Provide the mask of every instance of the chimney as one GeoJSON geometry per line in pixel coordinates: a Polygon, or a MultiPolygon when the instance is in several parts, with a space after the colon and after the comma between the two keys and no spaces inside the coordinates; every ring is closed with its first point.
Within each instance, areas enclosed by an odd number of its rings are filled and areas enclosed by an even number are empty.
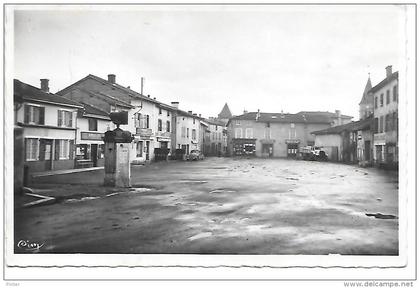
{"type": "Polygon", "coordinates": [[[193,116],[197,116],[197,113],[193,113],[193,116]]]}
{"type": "Polygon", "coordinates": [[[49,93],[49,79],[40,79],[41,85],[41,90],[47,93],[49,93]]]}
{"type": "Polygon", "coordinates": [[[260,117],[260,111],[258,108],[258,112],[256,114],[256,121],[258,121],[260,117]]]}
{"type": "Polygon", "coordinates": [[[192,110],[189,110],[188,113],[191,114],[192,114],[192,110]]]}
{"type": "Polygon", "coordinates": [[[341,111],[339,110],[335,110],[335,113],[338,119],[338,121],[337,125],[342,125],[341,111]]]}
{"type": "Polygon", "coordinates": [[[201,115],[203,114],[198,114],[198,115],[201,119],[201,115]]]}
{"type": "Polygon", "coordinates": [[[171,102],[171,104],[174,108],[178,109],[179,107],[179,102],[175,101],[173,102],[171,102]]]}
{"type": "Polygon", "coordinates": [[[248,113],[248,111],[244,109],[243,111],[243,115],[244,114],[248,113]]]}
{"type": "Polygon", "coordinates": [[[150,94],[148,94],[147,97],[150,98],[150,94]]]}
{"type": "Polygon", "coordinates": [[[112,83],[110,84],[115,84],[116,80],[116,78],[115,74],[108,74],[108,82],[112,83]]]}
{"type": "Polygon", "coordinates": [[[386,76],[387,78],[391,76],[392,74],[392,65],[390,65],[385,68],[386,70],[386,76]]]}

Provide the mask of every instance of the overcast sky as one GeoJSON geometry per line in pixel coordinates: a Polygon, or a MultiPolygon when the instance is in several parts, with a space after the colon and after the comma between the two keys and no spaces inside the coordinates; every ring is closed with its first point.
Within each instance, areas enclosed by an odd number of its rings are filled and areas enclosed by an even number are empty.
{"type": "Polygon", "coordinates": [[[116,74],[116,82],[140,92],[140,77],[146,77],[144,92],[167,104],[179,100],[181,110],[192,110],[205,116],[217,116],[226,101],[235,115],[242,114],[243,110],[270,112],[298,112],[302,110],[333,111],[337,109],[358,119],[358,105],[370,71],[373,86],[385,78],[385,67],[391,64],[396,71],[403,55],[401,25],[404,14],[403,7],[385,6],[284,6],[144,6],[128,7],[114,6],[89,9],[69,8],[28,10],[15,11],[14,78],[38,87],[40,78],[50,78],[50,90],[55,93],[91,73],[105,79],[109,73],[116,74]]]}

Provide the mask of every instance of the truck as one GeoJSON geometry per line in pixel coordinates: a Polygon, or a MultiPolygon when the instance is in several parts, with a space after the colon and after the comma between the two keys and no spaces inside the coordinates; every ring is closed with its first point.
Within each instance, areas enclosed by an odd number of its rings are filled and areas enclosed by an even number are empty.
{"type": "Polygon", "coordinates": [[[304,160],[315,161],[327,161],[328,159],[328,155],[326,151],[321,147],[309,146],[299,147],[299,152],[300,158],[304,160]]]}

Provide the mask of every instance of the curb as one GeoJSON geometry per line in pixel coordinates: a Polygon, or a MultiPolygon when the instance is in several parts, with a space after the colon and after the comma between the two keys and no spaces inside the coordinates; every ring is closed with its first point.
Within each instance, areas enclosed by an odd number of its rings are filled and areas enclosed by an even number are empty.
{"type": "Polygon", "coordinates": [[[27,192],[24,194],[41,199],[37,200],[27,203],[23,205],[24,208],[28,208],[36,206],[46,205],[48,204],[52,204],[56,202],[56,198],[32,193],[27,192]]]}
{"type": "Polygon", "coordinates": [[[75,169],[67,170],[60,170],[44,172],[33,173],[31,176],[32,178],[36,178],[49,176],[60,175],[71,174],[84,172],[100,170],[104,169],[104,167],[94,167],[90,168],[75,169]]]}

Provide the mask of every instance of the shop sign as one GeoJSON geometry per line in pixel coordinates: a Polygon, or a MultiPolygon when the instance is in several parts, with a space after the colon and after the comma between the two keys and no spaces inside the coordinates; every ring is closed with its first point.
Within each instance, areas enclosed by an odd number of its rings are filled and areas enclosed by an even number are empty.
{"type": "Polygon", "coordinates": [[[91,140],[102,141],[104,136],[104,133],[85,132],[84,132],[81,132],[81,140],[91,140]]]}
{"type": "Polygon", "coordinates": [[[300,140],[298,139],[286,139],[285,142],[287,144],[299,144],[300,142],[300,140]]]}

